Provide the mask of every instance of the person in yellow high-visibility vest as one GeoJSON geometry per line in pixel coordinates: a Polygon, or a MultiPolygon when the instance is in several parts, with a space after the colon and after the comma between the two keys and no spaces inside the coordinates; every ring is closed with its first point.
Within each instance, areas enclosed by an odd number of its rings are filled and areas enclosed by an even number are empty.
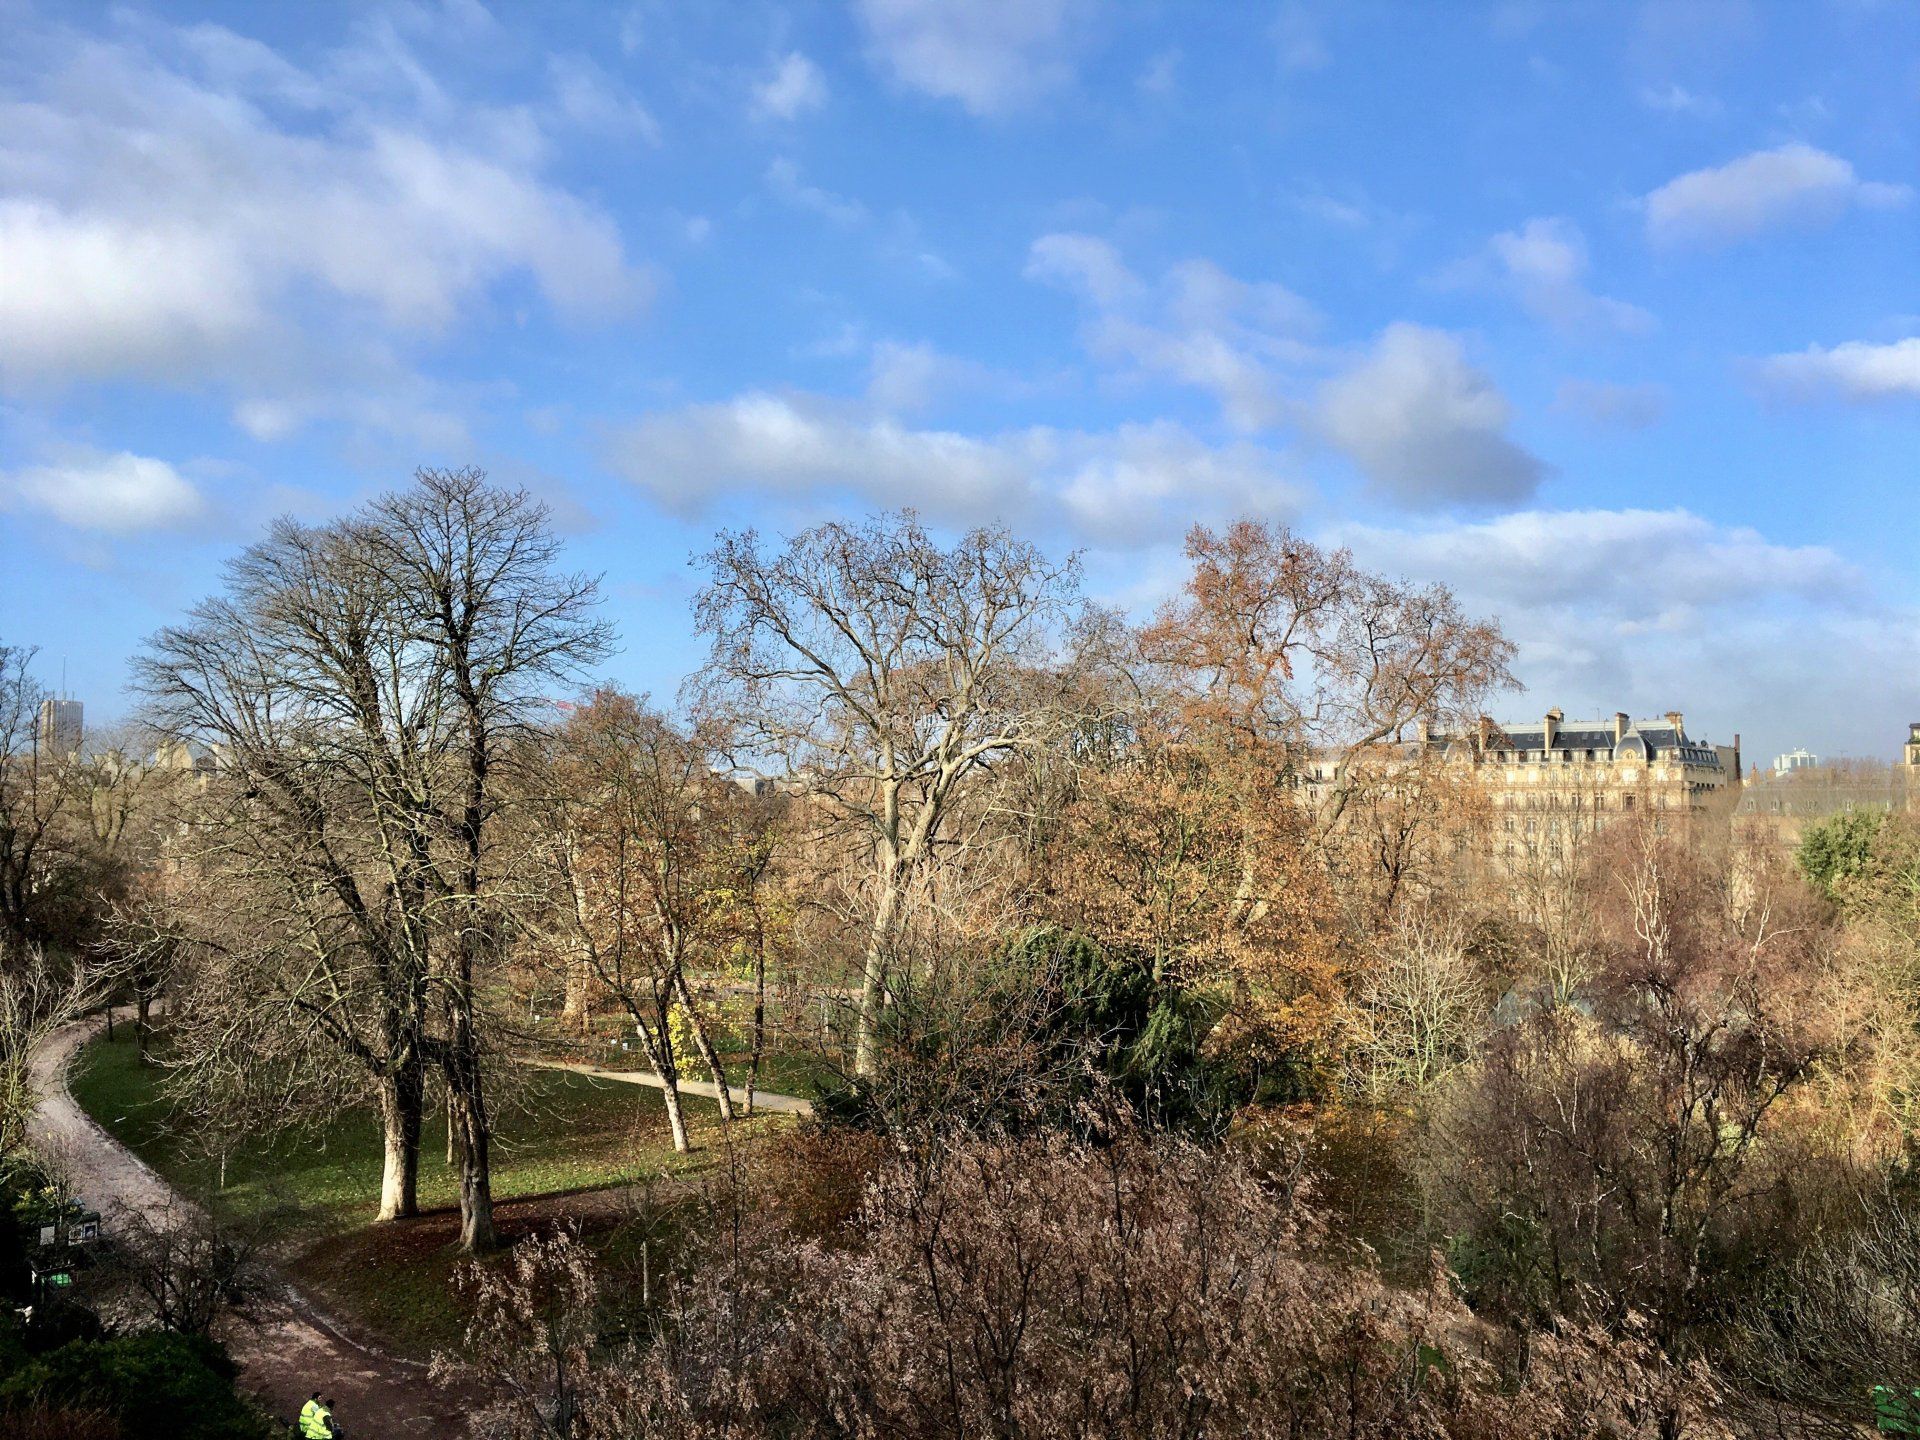
{"type": "Polygon", "coordinates": [[[302,1409],[299,1420],[301,1440],[334,1440],[336,1433],[333,1426],[330,1401],[322,1401],[320,1393],[316,1392],[302,1409]]]}

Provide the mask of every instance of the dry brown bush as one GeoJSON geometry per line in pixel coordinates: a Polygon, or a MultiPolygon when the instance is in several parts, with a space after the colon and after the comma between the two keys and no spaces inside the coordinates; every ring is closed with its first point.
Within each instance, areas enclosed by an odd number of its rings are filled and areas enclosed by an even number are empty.
{"type": "Polygon", "coordinates": [[[708,1246],[671,1285],[650,1343],[603,1356],[572,1434],[633,1440],[994,1437],[1392,1437],[1396,1440],[1725,1436],[1705,1372],[1669,1365],[1630,1322],[1613,1338],[1580,1327],[1535,1335],[1527,1348],[1472,1318],[1439,1268],[1423,1290],[1393,1290],[1361,1259],[1335,1251],[1308,1210],[1276,1193],[1229,1150],[1131,1133],[1096,1148],[1057,1135],[956,1145],[931,1172],[898,1162],[876,1176],[860,1218],[861,1244],[834,1249],[804,1239],[721,1193],[708,1246]]]}

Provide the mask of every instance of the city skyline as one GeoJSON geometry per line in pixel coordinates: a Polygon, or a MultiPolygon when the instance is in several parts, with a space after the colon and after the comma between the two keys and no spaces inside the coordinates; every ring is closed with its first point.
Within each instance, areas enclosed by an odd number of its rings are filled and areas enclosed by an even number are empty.
{"type": "Polygon", "coordinates": [[[1043,0],[1004,12],[904,0],[692,12],[680,7],[60,5],[1,0],[0,118],[0,442],[0,638],[30,645],[105,724],[123,712],[127,655],[218,583],[218,565],[278,513],[327,519],[425,464],[475,463],[553,503],[576,564],[602,572],[624,648],[605,673],[665,699],[698,660],[686,563],[722,524],[786,531],[818,518],[910,503],[942,529],[1000,519],[1058,551],[1085,548],[1092,593],[1141,612],[1173,584],[1186,523],[1277,518],[1386,572],[1447,583],[1515,640],[1526,694],[1499,697],[1495,715],[1683,711],[1702,734],[1743,733],[1747,754],[1893,755],[1920,706],[1920,601],[1907,499],[1920,442],[1920,203],[1914,134],[1920,11],[1853,0],[1809,4],[1111,7],[1043,0]]]}

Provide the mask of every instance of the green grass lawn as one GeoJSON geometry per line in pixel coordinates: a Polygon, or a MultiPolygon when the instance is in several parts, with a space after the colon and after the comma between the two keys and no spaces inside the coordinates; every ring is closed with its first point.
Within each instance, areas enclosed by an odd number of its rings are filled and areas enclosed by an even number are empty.
{"type": "MultiPolygon", "coordinates": [[[[444,1116],[429,1116],[420,1159],[419,1199],[428,1216],[391,1225],[372,1225],[381,1174],[381,1134],[374,1114],[349,1109],[325,1126],[239,1144],[227,1158],[224,1191],[218,1188],[220,1164],[170,1125],[171,1105],[161,1089],[165,1068],[141,1062],[131,1038],[90,1043],[77,1057],[70,1076],[72,1092],[88,1113],[162,1175],[193,1197],[216,1197],[242,1214],[272,1210],[293,1255],[286,1268],[323,1299],[404,1352],[422,1355],[457,1338],[460,1321],[447,1284],[457,1263],[456,1172],[446,1164],[444,1116]]],[[[493,1153],[493,1190],[503,1237],[509,1241],[540,1225],[582,1217],[601,1236],[630,1227],[643,1204],[626,1187],[697,1174],[724,1153],[715,1103],[689,1095],[684,1101],[695,1149],[689,1156],[673,1152],[661,1094],[653,1089],[564,1072],[529,1071],[499,1113],[493,1153]]],[[[768,1115],[737,1125],[734,1137],[748,1142],[785,1121],[768,1115]]]]}
{"type": "MultiPolygon", "coordinates": [[[[808,1011],[808,1024],[796,1026],[789,1015],[784,1026],[779,1015],[770,1014],[767,1052],[762,1057],[757,1090],[815,1100],[823,1087],[843,1081],[851,1055],[829,1054],[808,1011]]],[[[631,1020],[617,1011],[604,1011],[594,1016],[588,1036],[562,1029],[550,1018],[535,1043],[552,1055],[588,1061],[615,1070],[645,1070],[647,1062],[635,1043],[624,1052],[608,1042],[610,1038],[632,1041],[631,1020]]],[[[748,1072],[751,1041],[749,1000],[734,995],[721,1006],[713,1038],[731,1085],[743,1085],[748,1072]]],[[[698,1053],[679,1056],[683,1078],[701,1081],[711,1078],[698,1053]]]]}
{"type": "MultiPolygon", "coordinates": [[[[227,1157],[225,1190],[219,1190],[220,1162],[171,1128],[169,1103],[160,1087],[165,1069],[141,1063],[132,1040],[96,1041],[82,1052],[71,1075],[72,1092],[85,1110],[157,1171],[191,1194],[220,1197],[243,1212],[285,1203],[299,1211],[302,1227],[320,1232],[370,1220],[381,1173],[381,1134],[372,1112],[347,1110],[325,1126],[242,1143],[227,1157]]],[[[696,1149],[690,1156],[673,1153],[662,1098],[656,1090],[568,1073],[539,1070],[524,1077],[520,1091],[499,1116],[492,1157],[494,1195],[500,1199],[610,1186],[649,1176],[689,1173],[709,1163],[720,1125],[713,1102],[689,1095],[684,1102],[696,1149]]],[[[419,1178],[420,1202],[425,1209],[457,1202],[456,1172],[446,1164],[444,1116],[431,1114],[423,1138],[419,1178]]]]}

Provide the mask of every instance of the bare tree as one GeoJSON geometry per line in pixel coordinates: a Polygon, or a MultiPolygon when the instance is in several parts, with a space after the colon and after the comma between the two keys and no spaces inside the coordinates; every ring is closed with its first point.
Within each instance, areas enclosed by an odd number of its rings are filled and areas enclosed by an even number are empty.
{"type": "Polygon", "coordinates": [[[1334,827],[1370,777],[1352,762],[1382,742],[1402,739],[1422,720],[1460,720],[1471,716],[1489,692],[1514,684],[1508,668],[1514,649],[1493,623],[1469,620],[1444,586],[1415,587],[1361,571],[1346,551],[1325,551],[1284,529],[1244,520],[1221,534],[1196,526],[1186,541],[1193,572],[1180,596],[1169,602],[1142,635],[1143,657],[1163,674],[1195,731],[1219,731],[1229,745],[1297,769],[1312,755],[1323,756],[1328,782],[1313,789],[1321,829],[1334,827]]]}
{"type": "Polygon", "coordinates": [[[226,594],[197,606],[189,622],[154,636],[136,671],[155,726],[172,740],[210,745],[223,759],[220,781],[196,802],[180,863],[199,872],[194,908],[172,919],[203,968],[194,1006],[181,1006],[175,1022],[195,1027],[189,1057],[211,1065],[258,1048],[258,1011],[267,1005],[286,1034],[332,1047],[360,1073],[380,1105],[386,1136],[380,1217],[413,1213],[427,1067],[444,1076],[459,1142],[462,1245],[491,1244],[492,1220],[477,973],[494,953],[504,929],[499,912],[512,862],[492,849],[514,744],[546,708],[545,689],[568,682],[607,648],[592,579],[561,572],[545,508],[522,491],[492,489],[473,471],[420,472],[412,489],[380,499],[346,520],[318,529],[283,520],[228,567],[226,594]]]}
{"type": "Polygon", "coordinates": [[[365,563],[398,603],[410,643],[423,652],[440,702],[448,790],[433,819],[451,854],[435,870],[436,923],[448,937],[437,966],[445,1029],[429,1043],[447,1086],[450,1125],[459,1151],[463,1248],[481,1248],[493,1242],[489,1169],[490,1124],[485,1101],[476,979],[505,929],[496,901],[500,876],[488,847],[504,792],[500,772],[546,702],[545,686],[575,680],[610,649],[612,631],[597,615],[598,585],[593,577],[562,572],[547,509],[524,491],[489,487],[481,470],[418,471],[414,487],[379,498],[350,529],[365,563]]]}
{"type": "Polygon", "coordinates": [[[723,932],[716,890],[722,887],[727,835],[723,817],[734,788],[711,775],[703,748],[633,697],[604,689],[551,740],[540,805],[540,849],[548,881],[544,902],[524,918],[564,967],[581,964],[632,1020],[645,1058],[661,1082],[675,1147],[683,1152],[689,1145],[679,1086],[682,1057],[676,1053],[674,1016],[684,1014],[687,1033],[715,1081],[723,1119],[733,1118],[731,1095],[717,1049],[703,1021],[688,976],[689,963],[714,960],[723,932]]]}
{"type": "Polygon", "coordinates": [[[274,1281],[266,1259],[272,1217],[258,1214],[236,1221],[174,1199],[157,1212],[127,1211],[122,1218],[124,1229],[117,1242],[118,1267],[142,1298],[160,1328],[194,1336],[208,1335],[219,1317],[231,1310],[241,1311],[273,1291],[274,1281]]]}
{"type": "Polygon", "coordinates": [[[31,673],[33,649],[0,644],[0,965],[19,960],[33,941],[43,939],[38,897],[44,889],[60,838],[60,824],[73,794],[66,777],[72,760],[43,746],[38,727],[39,709],[46,695],[31,673]]]}
{"type": "Polygon", "coordinates": [[[935,866],[958,793],[973,775],[1033,741],[1051,720],[1055,654],[1078,589],[1078,562],[1054,563],[1004,530],[976,529],[944,548],[908,513],[857,524],[828,523],[795,535],[778,554],[765,553],[754,533],[724,534],[705,560],[709,578],[696,603],[700,629],[713,641],[708,665],[692,687],[702,706],[725,715],[744,755],[779,767],[847,823],[867,857],[872,890],[866,908],[855,1068],[871,1071],[877,1011],[884,1002],[892,953],[913,887],[935,866]]]}
{"type": "Polygon", "coordinates": [[[11,965],[0,967],[0,1164],[14,1156],[26,1144],[28,1123],[40,1099],[34,1083],[34,1051],[55,1033],[82,1015],[96,1000],[100,987],[98,973],[83,966],[53,964],[37,947],[30,947],[11,965]]]}
{"type": "Polygon", "coordinates": [[[1419,1093],[1455,1066],[1473,1058],[1492,1020],[1492,997],[1476,971],[1472,955],[1472,927],[1466,916],[1429,907],[1404,913],[1379,946],[1380,954],[1359,984],[1353,1058],[1359,1063],[1361,1084],[1378,1091],[1419,1093]]]}
{"type": "Polygon", "coordinates": [[[1688,1350],[1711,1311],[1737,1297],[1737,1285],[1765,1272],[1753,1256],[1788,1254],[1790,1224],[1807,1212],[1807,1189],[1797,1179],[1823,1138],[1796,1117],[1796,1103],[1839,1055],[1831,997],[1838,981],[1835,938],[1798,882],[1783,880],[1751,897],[1735,882],[1724,857],[1707,857],[1646,830],[1608,832],[1616,894],[1601,917],[1602,950],[1580,1004],[1538,1008],[1496,1033],[1478,1064],[1463,1068],[1432,1108],[1424,1183],[1437,1215],[1472,1258],[1482,1300],[1531,1322],[1583,1310],[1615,1323],[1635,1309],[1655,1317],[1662,1343],[1688,1350]]]}
{"type": "Polygon", "coordinates": [[[496,1399],[474,1423],[503,1440],[573,1440],[577,1436],[612,1432],[588,1426],[588,1418],[600,1409],[608,1373],[594,1364],[602,1325],[600,1287],[590,1250],[573,1234],[563,1230],[517,1243],[507,1266],[465,1264],[455,1279],[470,1312],[460,1354],[438,1353],[433,1362],[433,1377],[442,1383],[479,1382],[493,1391],[496,1399]]]}

